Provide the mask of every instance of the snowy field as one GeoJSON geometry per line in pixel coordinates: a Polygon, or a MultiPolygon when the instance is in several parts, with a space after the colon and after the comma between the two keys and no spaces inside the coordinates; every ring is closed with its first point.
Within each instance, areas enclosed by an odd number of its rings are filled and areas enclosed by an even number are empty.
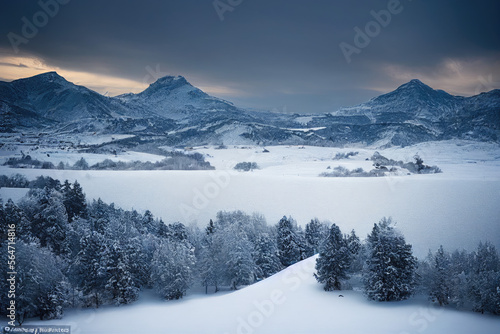
{"type": "Polygon", "coordinates": [[[324,292],[313,276],[315,261],[314,257],[296,264],[265,280],[235,292],[221,295],[190,295],[179,301],[165,302],[146,294],[133,305],[117,307],[105,307],[96,311],[91,309],[68,311],[63,320],[55,320],[43,322],[37,321],[29,322],[38,324],[71,325],[73,334],[136,333],[160,334],[169,333],[214,333],[221,334],[284,333],[289,334],[298,333],[322,334],[330,333],[411,334],[416,333],[437,334],[450,333],[457,334],[466,333],[497,334],[500,327],[500,318],[492,316],[433,307],[424,298],[390,303],[381,303],[369,301],[359,291],[324,292]]]}
{"type": "MultiPolygon", "coordinates": [[[[42,174],[65,180],[79,180],[89,200],[101,197],[105,202],[112,202],[125,209],[135,209],[142,212],[148,209],[166,222],[196,223],[203,227],[221,210],[242,210],[248,213],[259,212],[265,216],[269,224],[276,224],[283,215],[292,216],[302,227],[315,217],[337,223],[345,233],[354,228],[362,238],[368,234],[374,224],[385,216],[392,216],[420,258],[425,256],[429,248],[436,250],[442,243],[449,251],[460,247],[472,251],[481,240],[489,240],[500,248],[500,151],[499,145],[468,142],[422,143],[412,147],[378,150],[384,156],[398,160],[410,161],[417,151],[427,165],[437,165],[443,170],[442,174],[393,176],[376,178],[318,178],[319,174],[340,165],[352,169],[359,167],[370,170],[372,161],[366,161],[376,149],[356,148],[341,149],[335,148],[285,146],[265,147],[270,153],[263,153],[263,147],[231,147],[227,149],[199,148],[195,151],[206,155],[209,162],[216,167],[217,171],[92,171],[13,169],[0,166],[0,174],[10,175],[18,172],[33,178],[42,174]],[[244,161],[257,162],[261,169],[250,172],[233,171],[234,164],[244,161]],[[358,155],[348,159],[332,160],[336,153],[358,151],[358,155]]],[[[126,160],[141,158],[155,161],[159,156],[128,152],[117,156],[126,160]]],[[[19,198],[20,192],[16,190],[2,189],[0,195],[4,200],[9,197],[19,198]]],[[[92,157],[96,162],[107,157],[92,157]]],[[[72,152],[72,161],[78,157],[72,152]]]]}
{"type": "MultiPolygon", "coordinates": [[[[377,150],[369,148],[331,148],[288,146],[265,147],[269,152],[264,154],[262,146],[232,147],[220,150],[212,147],[201,147],[194,150],[205,155],[217,171],[95,171],[11,169],[1,165],[0,174],[21,173],[32,179],[40,175],[80,182],[89,200],[100,198],[126,209],[149,210],[166,222],[196,223],[203,227],[221,210],[239,210],[262,213],[270,224],[276,224],[283,215],[291,215],[302,227],[315,217],[337,223],[344,233],[353,228],[362,239],[383,216],[392,216],[413,247],[415,255],[421,258],[426,255],[429,248],[435,250],[442,244],[448,250],[464,248],[470,251],[476,248],[478,242],[488,240],[500,247],[500,146],[491,144],[455,141],[436,143],[425,143],[411,147],[378,150],[382,155],[396,160],[411,161],[415,153],[419,154],[427,165],[437,165],[443,170],[442,174],[393,176],[374,178],[325,178],[317,175],[339,165],[351,169],[361,167],[368,171],[373,167],[367,159],[377,150]],[[237,172],[232,169],[239,162],[257,162],[261,169],[248,172],[237,172]],[[356,156],[340,160],[332,160],[338,152],[359,151],[356,156]]],[[[42,322],[46,324],[72,325],[72,333],[393,333],[498,333],[500,319],[496,317],[429,306],[425,298],[418,297],[398,303],[371,303],[357,290],[338,293],[325,293],[312,276],[315,259],[308,259],[268,279],[233,293],[222,293],[207,296],[192,290],[180,301],[161,301],[146,290],[136,304],[118,307],[104,307],[98,310],[68,310],[63,320],[42,322]]],[[[154,161],[162,157],[134,152],[126,152],[109,158],[127,161],[133,160],[154,161]]],[[[52,161],[67,159],[75,162],[82,156],[75,153],[52,152],[48,158],[52,161]]],[[[1,188],[0,195],[4,201],[11,196],[17,201],[27,190],[1,188]]],[[[83,155],[88,161],[97,162],[109,157],[100,155],[83,155]]],[[[40,149],[39,155],[32,154],[41,160],[49,153],[40,149]]],[[[3,160],[9,156],[9,152],[0,152],[3,160]]]]}

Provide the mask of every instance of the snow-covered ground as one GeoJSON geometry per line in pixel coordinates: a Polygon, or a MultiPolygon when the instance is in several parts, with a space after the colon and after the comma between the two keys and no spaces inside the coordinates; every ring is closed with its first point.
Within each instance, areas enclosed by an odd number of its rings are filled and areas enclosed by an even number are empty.
{"type": "Polygon", "coordinates": [[[482,143],[463,141],[445,141],[443,142],[427,142],[408,147],[395,147],[384,149],[358,147],[338,148],[306,146],[275,146],[265,147],[270,153],[264,153],[262,147],[248,146],[232,146],[227,149],[219,150],[212,148],[198,148],[198,152],[208,155],[207,159],[217,170],[230,169],[239,162],[246,161],[257,162],[263,171],[255,171],[266,175],[315,176],[328,171],[327,167],[342,166],[351,169],[361,167],[367,171],[373,168],[372,162],[368,160],[376,150],[388,158],[408,162],[413,161],[413,155],[418,154],[427,165],[436,165],[445,171],[439,178],[470,178],[475,179],[500,178],[500,148],[498,144],[482,143]],[[347,153],[350,152],[360,152],[356,156],[340,160],[332,160],[337,153],[347,153]]]}
{"type": "MultiPolygon", "coordinates": [[[[275,224],[284,215],[292,215],[302,227],[315,217],[337,223],[344,233],[354,228],[362,238],[369,233],[374,223],[384,216],[392,216],[414,248],[415,255],[423,258],[429,248],[435,250],[442,244],[448,250],[459,248],[474,249],[481,240],[489,240],[500,248],[500,149],[497,144],[452,141],[436,143],[424,143],[410,147],[379,150],[382,155],[397,160],[411,161],[415,153],[419,154],[427,165],[438,165],[444,172],[440,174],[392,176],[376,178],[324,178],[317,175],[337,166],[370,170],[373,164],[366,160],[375,152],[376,148],[331,148],[292,146],[268,146],[265,154],[262,147],[242,146],[219,149],[212,147],[195,148],[195,152],[204,154],[217,171],[92,171],[13,169],[0,165],[0,174],[21,173],[32,179],[40,175],[48,175],[62,180],[80,181],[88,199],[100,198],[126,209],[149,210],[166,222],[198,223],[203,226],[220,210],[238,210],[263,213],[269,224],[275,224]],[[257,162],[261,169],[250,172],[236,172],[233,167],[242,161],[257,162]],[[338,152],[360,152],[356,156],[340,160],[332,160],[338,152]]],[[[357,290],[338,293],[325,293],[312,276],[315,259],[309,259],[268,279],[236,292],[206,296],[192,291],[183,300],[166,302],[159,300],[146,291],[138,302],[130,306],[107,307],[97,310],[69,310],[62,320],[42,323],[72,325],[72,333],[387,333],[498,333],[500,318],[431,307],[423,297],[396,303],[371,303],[357,290]]],[[[90,164],[106,159],[156,161],[163,157],[127,151],[117,156],[84,155],[90,164]]],[[[82,155],[60,151],[46,151],[41,148],[31,156],[41,160],[73,162],[79,159],[82,155]]],[[[1,188],[0,196],[4,201],[11,196],[16,200],[27,190],[1,188]]],[[[2,151],[0,155],[5,160],[14,151],[2,151]]]]}
{"type": "MultiPolygon", "coordinates": [[[[207,160],[216,167],[217,171],[89,171],[14,169],[0,166],[0,174],[10,175],[18,172],[33,178],[42,174],[65,180],[79,180],[89,200],[101,197],[105,202],[113,202],[124,209],[149,210],[166,222],[198,223],[203,226],[221,210],[239,210],[262,213],[270,224],[276,224],[283,215],[291,215],[302,227],[315,217],[337,223],[345,233],[354,228],[362,238],[369,233],[374,223],[386,215],[394,218],[419,257],[425,256],[429,248],[436,250],[441,243],[448,249],[463,248],[473,250],[481,240],[489,240],[500,248],[500,151],[499,145],[468,142],[422,143],[414,147],[382,149],[380,153],[389,158],[411,161],[414,154],[418,152],[426,164],[437,164],[444,172],[440,174],[395,176],[375,178],[331,178],[317,177],[320,173],[339,165],[352,169],[358,167],[368,170],[372,168],[369,158],[375,150],[364,148],[333,148],[285,146],[266,147],[269,153],[262,153],[263,148],[250,146],[224,149],[197,148],[196,151],[207,155],[207,160]],[[250,172],[235,172],[233,166],[242,161],[257,162],[261,169],[250,172]],[[331,160],[337,152],[360,151],[357,156],[341,160],[331,160]]],[[[9,189],[3,189],[0,194],[4,200],[11,196],[18,198],[18,193],[10,195],[9,189]]],[[[145,156],[144,159],[155,159],[159,156],[145,156]]]]}
{"type": "Polygon", "coordinates": [[[497,334],[500,327],[500,318],[492,316],[439,308],[429,305],[425,298],[415,298],[407,301],[384,303],[369,301],[359,291],[324,292],[321,285],[316,282],[313,276],[315,261],[315,256],[294,265],[267,279],[233,293],[217,295],[191,295],[179,301],[162,301],[146,293],[137,303],[128,306],[108,307],[97,310],[69,310],[63,319],[42,322],[34,321],[28,324],[61,325],[71,325],[73,334],[114,333],[207,333],[227,334],[278,333],[312,333],[316,334],[331,333],[409,334],[418,333],[437,334],[450,333],[457,334],[466,333],[497,334]]]}
{"type": "Polygon", "coordinates": [[[134,135],[118,134],[114,134],[112,135],[97,135],[93,136],[89,135],[76,135],[73,137],[73,141],[75,141],[82,145],[96,145],[113,142],[114,141],[134,137],[134,135]]]}

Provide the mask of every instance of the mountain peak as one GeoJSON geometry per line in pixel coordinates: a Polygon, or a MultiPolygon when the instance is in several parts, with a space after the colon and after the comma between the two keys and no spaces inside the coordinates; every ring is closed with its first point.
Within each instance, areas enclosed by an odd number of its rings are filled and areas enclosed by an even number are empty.
{"type": "Polygon", "coordinates": [[[413,79],[408,82],[400,86],[394,91],[382,96],[391,95],[401,95],[412,98],[417,98],[427,100],[439,98],[440,99],[451,99],[456,98],[443,90],[437,90],[425,84],[421,81],[417,79],[413,79]]]}
{"type": "Polygon", "coordinates": [[[414,79],[400,86],[395,90],[386,94],[376,97],[370,103],[375,104],[398,106],[408,112],[411,110],[418,113],[424,110],[438,110],[434,107],[438,102],[444,105],[450,106],[454,104],[457,98],[441,90],[436,90],[425,84],[421,81],[417,79],[414,79]]]}
{"type": "Polygon", "coordinates": [[[183,76],[179,75],[169,75],[162,77],[157,80],[157,82],[169,82],[182,81],[187,82],[187,81],[183,76]]]}
{"type": "Polygon", "coordinates": [[[409,81],[410,84],[419,85],[426,85],[423,82],[418,79],[413,79],[409,81]]]}
{"type": "Polygon", "coordinates": [[[160,78],[150,86],[156,85],[169,86],[173,86],[177,87],[188,84],[189,86],[189,83],[184,77],[179,75],[175,76],[168,75],[160,78]]]}
{"type": "Polygon", "coordinates": [[[45,83],[51,83],[55,82],[59,84],[69,84],[69,83],[64,77],[60,76],[57,72],[53,71],[49,72],[47,72],[36,75],[31,77],[14,80],[13,83],[26,84],[32,84],[39,85],[45,83]]]}
{"type": "Polygon", "coordinates": [[[182,76],[174,76],[168,75],[158,79],[147,88],[145,92],[166,91],[171,91],[178,88],[185,86],[193,86],[182,76]]]}
{"type": "Polygon", "coordinates": [[[51,72],[47,72],[37,75],[36,75],[31,78],[36,78],[50,80],[56,80],[67,81],[64,77],[60,76],[56,71],[49,71],[51,72]]]}
{"type": "Polygon", "coordinates": [[[397,90],[402,89],[420,89],[433,90],[431,87],[425,84],[421,81],[418,79],[413,79],[408,82],[398,87],[397,90]]]}

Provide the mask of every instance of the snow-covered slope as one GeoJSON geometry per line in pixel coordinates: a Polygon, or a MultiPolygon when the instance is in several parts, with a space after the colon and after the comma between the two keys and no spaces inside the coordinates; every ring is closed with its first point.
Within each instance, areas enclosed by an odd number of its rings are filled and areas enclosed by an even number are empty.
{"type": "Polygon", "coordinates": [[[98,310],[69,310],[63,319],[43,322],[31,320],[28,324],[51,324],[72,325],[72,333],[149,333],[153,334],[174,333],[207,333],[235,333],[239,334],[264,333],[274,334],[278,333],[301,334],[354,333],[386,334],[415,333],[442,334],[442,333],[465,334],[479,333],[486,334],[496,334],[500,325],[500,318],[484,315],[439,308],[429,305],[424,298],[416,298],[401,302],[383,303],[369,301],[358,291],[325,292],[313,277],[315,262],[314,256],[290,267],[263,281],[229,294],[205,295],[192,293],[180,301],[161,301],[146,294],[135,304],[128,306],[103,308],[98,310]]]}

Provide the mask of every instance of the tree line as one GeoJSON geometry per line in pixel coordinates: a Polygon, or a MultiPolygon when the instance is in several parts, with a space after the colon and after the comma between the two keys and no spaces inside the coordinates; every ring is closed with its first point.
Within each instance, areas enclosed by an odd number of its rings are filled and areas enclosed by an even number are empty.
{"type": "Polygon", "coordinates": [[[364,293],[370,299],[378,301],[398,301],[407,299],[416,293],[427,294],[431,301],[441,306],[451,305],[460,310],[470,309],[477,312],[500,315],[500,258],[495,246],[488,242],[480,242],[475,251],[456,250],[452,253],[445,251],[442,245],[434,252],[430,251],[427,257],[420,261],[412,255],[412,246],[406,242],[401,232],[397,230],[390,218],[383,218],[379,223],[375,224],[371,232],[362,244],[353,232],[344,236],[337,225],[332,224],[321,244],[316,264],[317,272],[315,276],[319,282],[324,284],[324,290],[339,290],[348,285],[348,278],[357,275],[362,278],[364,293]]]}
{"type": "MultiPolygon", "coordinates": [[[[348,288],[348,278],[354,275],[362,275],[366,297],[380,301],[402,300],[423,289],[440,305],[453,304],[460,308],[472,308],[476,311],[500,314],[500,263],[497,251],[490,243],[481,244],[476,252],[468,253],[464,251],[450,254],[441,249],[420,263],[412,254],[411,245],[406,243],[403,235],[395,229],[390,219],[384,219],[375,225],[370,235],[362,243],[354,231],[344,236],[338,226],[313,219],[303,229],[290,217],[283,217],[276,225],[268,225],[263,215],[240,212],[220,212],[202,228],[176,223],[166,224],[147,210],[142,214],[134,210],[126,211],[99,199],[88,202],[79,183],[63,182],[46,177],[33,181],[34,186],[18,204],[10,200],[0,205],[0,237],[2,254],[6,254],[7,226],[15,224],[17,237],[16,250],[17,291],[16,296],[16,317],[20,324],[27,318],[53,319],[62,317],[64,309],[71,308],[129,304],[138,299],[140,289],[152,289],[163,299],[181,299],[188,289],[196,285],[204,287],[206,293],[216,292],[222,288],[235,289],[266,278],[291,265],[318,253],[315,276],[328,291],[348,288]]],[[[1,275],[5,276],[8,271],[6,258],[0,262],[1,275]]],[[[7,277],[1,277],[0,289],[8,292],[7,277]]],[[[8,300],[2,296],[0,308],[6,309],[8,300]]]]}
{"type": "Polygon", "coordinates": [[[24,155],[21,157],[11,157],[3,164],[12,168],[25,168],[48,169],[71,170],[211,170],[215,169],[200,153],[186,154],[182,152],[166,152],[164,159],[155,162],[147,161],[132,161],[128,162],[122,161],[114,161],[110,159],[106,159],[100,162],[90,165],[83,157],[71,165],[67,163],[60,162],[56,165],[49,161],[42,161],[37,159],[33,159],[30,155],[24,155]]]}

